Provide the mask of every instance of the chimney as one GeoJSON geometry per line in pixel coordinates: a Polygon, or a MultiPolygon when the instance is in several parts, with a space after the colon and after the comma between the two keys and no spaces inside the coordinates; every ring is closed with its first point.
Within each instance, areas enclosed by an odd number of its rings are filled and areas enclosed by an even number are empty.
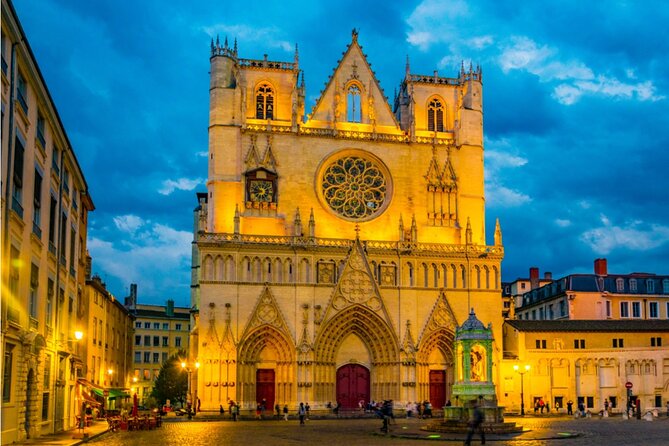
{"type": "Polygon", "coordinates": [[[537,267],[531,267],[530,270],[530,281],[531,289],[535,289],[538,288],[539,284],[539,268],[537,267]]]}
{"type": "Polygon", "coordinates": [[[544,279],[547,280],[551,281],[553,280],[552,277],[552,272],[545,272],[544,275],[544,279]]]}
{"type": "Polygon", "coordinates": [[[174,317],[174,302],[172,299],[168,299],[170,300],[167,300],[166,312],[166,316],[170,317],[174,317]]]}
{"type": "Polygon", "coordinates": [[[608,274],[607,269],[607,260],[604,258],[598,258],[600,259],[595,259],[594,264],[594,273],[597,275],[601,276],[605,276],[608,274]]]}

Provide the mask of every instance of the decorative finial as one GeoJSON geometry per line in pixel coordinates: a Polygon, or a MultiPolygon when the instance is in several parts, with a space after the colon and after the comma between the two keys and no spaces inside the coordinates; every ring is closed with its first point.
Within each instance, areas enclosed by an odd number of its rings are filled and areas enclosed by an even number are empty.
{"type": "Polygon", "coordinates": [[[229,48],[228,43],[228,39],[226,34],[224,41],[224,48],[227,50],[229,48]]]}
{"type": "Polygon", "coordinates": [[[304,89],[305,87],[305,83],[304,72],[302,69],[301,74],[301,81],[300,88],[304,89]]]}
{"type": "Polygon", "coordinates": [[[233,53],[236,58],[238,52],[237,43],[237,38],[235,38],[234,41],[233,53]]]}
{"type": "Polygon", "coordinates": [[[215,53],[215,47],[213,38],[212,36],[210,47],[211,45],[211,52],[213,56],[215,53]]]}
{"type": "Polygon", "coordinates": [[[472,230],[471,226],[470,219],[471,218],[467,217],[466,231],[465,235],[466,239],[466,244],[468,245],[472,244],[472,230]]]}
{"type": "Polygon", "coordinates": [[[313,208],[311,208],[311,211],[309,221],[309,235],[311,238],[315,237],[315,226],[316,226],[313,208]]]}
{"type": "Polygon", "coordinates": [[[495,246],[501,246],[502,244],[502,233],[499,218],[497,218],[496,221],[494,236],[494,242],[495,246]]]}
{"type": "Polygon", "coordinates": [[[464,61],[462,60],[461,62],[460,77],[464,77],[465,72],[464,65],[464,61]]]}
{"type": "Polygon", "coordinates": [[[294,60],[296,69],[299,64],[299,56],[298,45],[296,42],[295,47],[294,60]]]}
{"type": "Polygon", "coordinates": [[[405,71],[407,78],[410,74],[410,62],[408,53],[406,57],[406,62],[405,71]]]}
{"type": "Polygon", "coordinates": [[[359,240],[359,236],[360,228],[359,224],[356,223],[355,228],[356,236],[356,240],[359,240]]]}
{"type": "Polygon", "coordinates": [[[353,28],[352,31],[352,42],[356,42],[357,44],[358,34],[358,30],[355,28],[353,28]]]}

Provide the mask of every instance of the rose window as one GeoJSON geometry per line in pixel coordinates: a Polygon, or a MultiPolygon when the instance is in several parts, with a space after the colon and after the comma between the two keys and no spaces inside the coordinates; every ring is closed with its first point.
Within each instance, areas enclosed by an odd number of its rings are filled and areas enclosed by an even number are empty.
{"type": "Polygon", "coordinates": [[[360,220],[365,220],[373,218],[383,210],[386,200],[388,189],[388,181],[380,166],[373,161],[359,156],[345,156],[334,160],[326,166],[321,176],[322,196],[325,202],[333,211],[347,219],[360,220]]]}

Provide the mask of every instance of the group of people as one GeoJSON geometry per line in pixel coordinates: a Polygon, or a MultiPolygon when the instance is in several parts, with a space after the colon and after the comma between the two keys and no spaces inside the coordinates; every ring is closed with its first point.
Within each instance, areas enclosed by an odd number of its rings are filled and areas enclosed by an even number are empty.
{"type": "MultiPolygon", "coordinates": [[[[228,402],[228,407],[229,407],[228,411],[233,421],[237,421],[238,420],[239,412],[239,406],[236,402],[231,399],[228,402]]],[[[219,411],[221,415],[225,415],[225,409],[223,405],[219,405],[219,411]]]]}
{"type": "MultiPolygon", "coordinates": [[[[422,402],[408,402],[405,409],[407,418],[411,418],[415,413],[418,419],[428,418],[432,418],[432,404],[426,400],[422,402]]],[[[450,406],[450,399],[446,404],[446,406],[450,406]]]]}
{"type": "Polygon", "coordinates": [[[550,408],[549,404],[544,402],[543,398],[540,398],[535,401],[534,410],[535,415],[537,412],[544,413],[544,409],[548,413],[550,412],[550,408]]]}

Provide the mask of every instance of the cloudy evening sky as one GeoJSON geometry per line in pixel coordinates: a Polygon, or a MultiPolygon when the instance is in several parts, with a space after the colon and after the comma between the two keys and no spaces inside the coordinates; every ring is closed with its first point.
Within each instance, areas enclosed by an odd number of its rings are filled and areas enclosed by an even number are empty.
{"type": "Polygon", "coordinates": [[[488,241],[491,245],[495,218],[501,221],[506,251],[502,280],[527,277],[530,265],[555,275],[592,271],[594,258],[607,257],[611,273],[641,271],[669,274],[669,5],[662,1],[422,1],[254,2],[141,0],[137,1],[13,0],[16,9],[85,174],[96,209],[89,221],[89,245],[94,269],[118,298],[127,295],[130,282],[138,283],[140,302],[162,303],[170,297],[183,307],[189,304],[192,219],[196,191],[204,191],[207,172],[209,59],[211,37],[237,39],[241,58],[292,61],[296,42],[307,86],[307,111],[311,108],[350,39],[352,27],[360,30],[359,40],[389,99],[401,80],[408,54],[412,73],[456,77],[461,61],[482,65],[483,83],[488,241]]]}

